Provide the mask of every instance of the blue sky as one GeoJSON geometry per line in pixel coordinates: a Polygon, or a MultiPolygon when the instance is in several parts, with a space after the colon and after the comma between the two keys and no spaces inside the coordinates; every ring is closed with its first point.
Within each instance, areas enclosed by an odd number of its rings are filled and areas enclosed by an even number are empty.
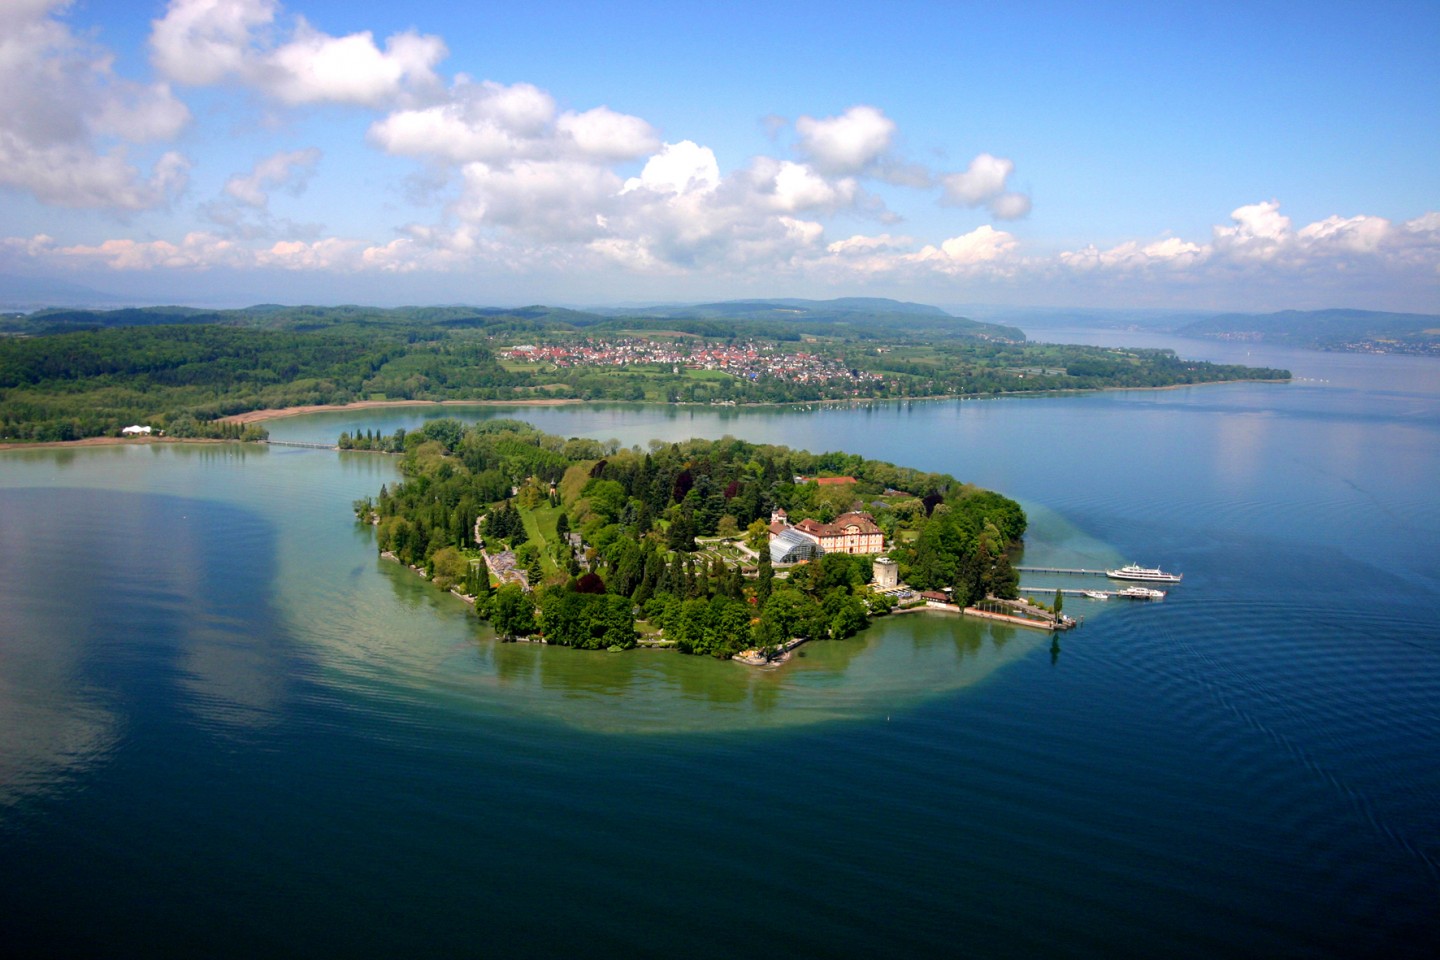
{"type": "Polygon", "coordinates": [[[146,302],[596,303],[768,296],[888,296],[944,304],[1271,309],[1335,306],[1440,312],[1440,4],[1434,3],[763,3],[381,3],[364,0],[7,0],[0,8],[0,275],[61,279],[146,302]]]}

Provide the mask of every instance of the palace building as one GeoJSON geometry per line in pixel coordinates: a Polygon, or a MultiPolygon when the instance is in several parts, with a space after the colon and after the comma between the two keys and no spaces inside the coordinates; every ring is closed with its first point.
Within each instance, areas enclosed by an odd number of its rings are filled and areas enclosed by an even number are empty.
{"type": "Polygon", "coordinates": [[[791,525],[785,510],[777,508],[771,515],[770,538],[772,561],[778,563],[794,562],[827,553],[843,553],[855,555],[872,555],[884,552],[884,536],[871,514],[860,512],[846,512],[827,524],[808,518],[791,525]]]}

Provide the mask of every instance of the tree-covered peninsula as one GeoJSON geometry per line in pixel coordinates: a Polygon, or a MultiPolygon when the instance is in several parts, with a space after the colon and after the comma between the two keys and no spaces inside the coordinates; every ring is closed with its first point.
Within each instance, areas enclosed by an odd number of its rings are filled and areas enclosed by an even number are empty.
{"type": "Polygon", "coordinates": [[[504,637],[537,637],[548,643],[587,649],[626,649],[641,641],[665,643],[683,652],[727,658],[746,650],[763,659],[798,639],[844,638],[892,608],[895,593],[874,588],[876,554],[847,550],[856,530],[871,531],[903,583],[915,591],[944,591],[959,605],[988,596],[1015,597],[1017,580],[1008,558],[1026,532],[1026,516],[1015,501],[938,473],[928,473],[844,453],[819,454],[727,438],[624,448],[587,439],[551,437],[520,421],[500,420],[470,425],[443,418],[410,433],[342,438],[342,446],[400,451],[403,481],[355,504],[357,519],[374,525],[378,550],[417,569],[438,587],[460,593],[504,637]],[[771,543],[805,546],[809,536],[815,543],[802,562],[776,563],[771,543]]]}
{"type": "Polygon", "coordinates": [[[118,434],[128,424],[149,425],[172,436],[255,437],[225,419],[256,410],[369,401],[496,401],[615,400],[660,403],[788,403],[984,395],[1120,387],[1154,387],[1244,379],[1284,379],[1288,372],[1185,360],[1168,351],[1030,343],[1014,328],[978,323],[919,305],[861,299],[857,301],[748,301],[677,310],[603,314],[543,307],[475,308],[254,307],[223,312],[164,307],[110,311],[51,311],[0,318],[0,441],[49,441],[118,434]]]}

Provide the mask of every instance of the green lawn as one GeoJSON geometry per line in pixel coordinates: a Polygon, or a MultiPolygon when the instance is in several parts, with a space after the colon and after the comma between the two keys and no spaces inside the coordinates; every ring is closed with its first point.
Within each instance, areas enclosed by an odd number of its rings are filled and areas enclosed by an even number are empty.
{"type": "Polygon", "coordinates": [[[533,510],[521,509],[521,515],[528,538],[538,546],[541,565],[547,577],[561,573],[553,558],[554,545],[558,539],[556,524],[560,509],[545,503],[533,510]]]}

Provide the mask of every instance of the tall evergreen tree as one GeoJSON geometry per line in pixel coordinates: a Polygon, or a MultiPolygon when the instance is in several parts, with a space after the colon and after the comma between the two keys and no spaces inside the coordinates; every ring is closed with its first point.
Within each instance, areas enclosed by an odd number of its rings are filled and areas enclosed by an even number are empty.
{"type": "Polygon", "coordinates": [[[767,543],[760,548],[758,574],[756,594],[758,604],[763,606],[772,594],[774,575],[770,549],[767,543]]]}

